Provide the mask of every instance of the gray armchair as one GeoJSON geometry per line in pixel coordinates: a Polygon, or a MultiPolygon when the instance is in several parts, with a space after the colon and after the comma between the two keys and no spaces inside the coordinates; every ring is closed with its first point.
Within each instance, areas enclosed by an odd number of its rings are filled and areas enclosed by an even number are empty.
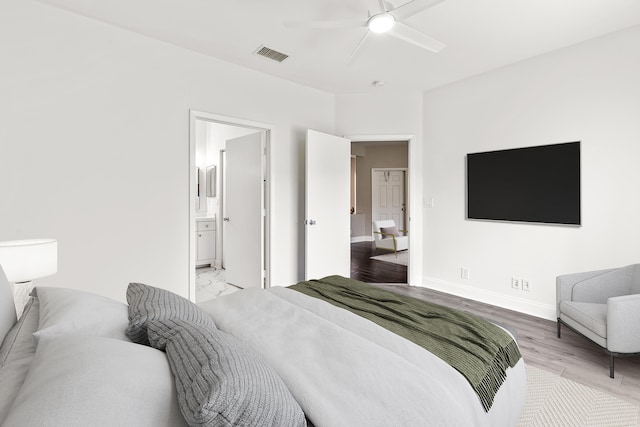
{"type": "Polygon", "coordinates": [[[610,355],[610,377],[614,378],[614,357],[623,356],[640,355],[640,263],[619,268],[558,276],[556,285],[557,297],[557,335],[561,338],[561,325],[564,325],[603,348],[610,355]]]}

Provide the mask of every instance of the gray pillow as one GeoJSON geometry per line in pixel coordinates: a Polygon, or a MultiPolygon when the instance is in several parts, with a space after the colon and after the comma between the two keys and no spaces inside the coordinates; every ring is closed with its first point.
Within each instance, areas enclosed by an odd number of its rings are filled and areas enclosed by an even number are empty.
{"type": "Polygon", "coordinates": [[[211,317],[193,303],[186,299],[169,291],[140,283],[129,283],[126,296],[129,306],[128,310],[129,324],[126,330],[126,334],[132,341],[140,344],[149,345],[147,334],[147,323],[152,320],[182,319],[213,328],[215,325],[211,317]]]}
{"type": "Polygon", "coordinates": [[[180,427],[186,425],[179,408],[172,374],[165,354],[155,349],[126,341],[103,337],[80,335],[45,335],[40,338],[30,370],[12,406],[3,426],[36,426],[41,427],[80,426],[103,427],[124,426],[147,427],[180,427]]]}
{"type": "Polygon", "coordinates": [[[274,370],[264,363],[260,357],[235,338],[219,330],[179,319],[149,321],[148,326],[149,339],[152,345],[166,346],[167,359],[175,378],[179,406],[187,423],[192,426],[265,426],[281,427],[306,425],[305,417],[302,410],[274,370]]]}
{"type": "MultiPolygon", "coordinates": [[[[385,234],[390,234],[395,236],[399,236],[398,229],[397,231],[397,226],[392,226],[394,227],[382,227],[381,226],[380,231],[385,234]]],[[[385,237],[387,236],[382,236],[385,237]]]]}

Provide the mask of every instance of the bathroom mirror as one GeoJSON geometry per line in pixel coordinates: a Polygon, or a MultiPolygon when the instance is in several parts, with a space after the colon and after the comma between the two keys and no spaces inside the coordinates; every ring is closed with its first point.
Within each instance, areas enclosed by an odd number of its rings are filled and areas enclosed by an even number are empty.
{"type": "Polygon", "coordinates": [[[212,165],[207,168],[206,175],[206,188],[207,186],[206,192],[208,197],[216,197],[216,166],[212,165]]]}

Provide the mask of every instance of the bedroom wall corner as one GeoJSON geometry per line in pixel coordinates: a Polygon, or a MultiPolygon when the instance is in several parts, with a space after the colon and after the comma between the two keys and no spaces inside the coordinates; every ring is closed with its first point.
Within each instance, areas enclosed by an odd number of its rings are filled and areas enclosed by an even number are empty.
{"type": "Polygon", "coordinates": [[[42,285],[73,287],[124,300],[127,283],[137,280],[188,296],[189,214],[189,109],[272,124],[275,128],[272,147],[273,193],[272,235],[278,236],[272,266],[272,284],[294,284],[302,275],[298,268],[303,198],[300,162],[306,127],[333,133],[335,121],[335,96],[279,79],[40,3],[6,0],[0,7],[0,37],[4,61],[0,70],[1,116],[0,137],[0,193],[3,197],[0,237],[4,240],[51,236],[59,241],[59,273],[38,282],[42,285]]]}
{"type": "Polygon", "coordinates": [[[562,274],[615,267],[638,262],[640,228],[635,226],[640,208],[640,198],[634,197],[640,177],[637,160],[640,156],[640,127],[637,119],[640,115],[640,56],[640,27],[636,26],[424,93],[425,193],[436,200],[435,206],[425,212],[424,282],[427,286],[464,296],[549,318],[555,316],[548,310],[555,305],[555,277],[562,274]],[[582,227],[576,227],[465,220],[465,154],[473,152],[559,143],[582,140],[582,227]],[[530,292],[511,289],[511,277],[527,278],[531,285],[530,292]],[[461,279],[461,267],[470,269],[470,279],[461,279]]]}

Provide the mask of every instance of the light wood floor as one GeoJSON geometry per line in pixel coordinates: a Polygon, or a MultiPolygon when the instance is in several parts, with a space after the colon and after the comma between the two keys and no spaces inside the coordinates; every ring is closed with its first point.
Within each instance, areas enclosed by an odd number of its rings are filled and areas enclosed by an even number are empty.
{"type": "Polygon", "coordinates": [[[478,315],[516,331],[518,343],[525,363],[614,395],[640,406],[640,357],[615,358],[615,379],[609,378],[609,356],[597,346],[566,328],[562,328],[562,338],[558,340],[556,322],[547,320],[432,290],[425,288],[390,284],[380,286],[384,288],[478,315]]]}

